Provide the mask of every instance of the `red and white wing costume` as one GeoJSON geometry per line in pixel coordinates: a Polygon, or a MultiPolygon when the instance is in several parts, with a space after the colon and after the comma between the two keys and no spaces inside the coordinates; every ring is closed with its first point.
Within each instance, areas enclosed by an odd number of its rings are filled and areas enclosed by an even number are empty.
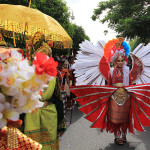
{"type": "MultiPolygon", "coordinates": [[[[80,50],[77,55],[75,62],[75,63],[73,66],[76,79],[76,85],[105,85],[105,78],[104,74],[101,73],[99,69],[100,66],[99,65],[100,61],[104,59],[105,61],[105,58],[102,59],[103,55],[103,47],[105,44],[105,42],[103,41],[99,41],[97,45],[98,46],[94,46],[90,41],[85,40],[84,42],[80,44],[80,50]]],[[[108,71],[109,67],[110,66],[106,63],[105,62],[106,71],[108,71]]]]}
{"type": "MultiPolygon", "coordinates": [[[[112,86],[100,86],[105,84],[105,78],[108,82],[108,73],[110,70],[109,66],[106,62],[105,58],[101,56],[103,56],[103,50],[104,42],[99,42],[97,47],[88,41],[84,41],[80,46],[80,50],[77,56],[77,59],[74,64],[75,74],[77,78],[77,86],[71,87],[71,91],[77,96],[76,100],[82,105],[79,110],[86,114],[85,118],[92,122],[91,128],[99,128],[103,129],[107,128],[109,102],[113,93],[119,88],[112,86]]],[[[131,74],[131,78],[133,82],[141,85],[134,85],[123,87],[127,90],[130,95],[130,99],[131,101],[130,106],[129,121],[128,128],[131,133],[134,133],[134,129],[140,131],[144,131],[143,127],[150,126],[150,110],[149,112],[150,104],[150,64],[150,59],[148,58],[150,55],[150,44],[144,46],[140,44],[131,55],[133,65],[130,74],[131,74]]]]}
{"type": "MultiPolygon", "coordinates": [[[[85,118],[90,121],[92,122],[91,128],[98,128],[105,129],[107,126],[107,115],[109,103],[109,100],[114,92],[119,87],[105,86],[98,86],[84,85],[82,86],[75,86],[71,88],[71,91],[77,96],[77,100],[82,106],[78,109],[81,111],[86,114],[85,118]]],[[[144,127],[150,126],[150,110],[149,112],[150,106],[150,84],[143,84],[139,85],[135,85],[124,87],[130,94],[131,102],[130,112],[129,125],[129,131],[134,134],[134,129],[138,130],[139,131],[144,131],[144,127]]]]}
{"type": "Polygon", "coordinates": [[[130,55],[132,59],[132,65],[133,63],[132,67],[131,74],[133,82],[136,82],[134,83],[139,84],[150,83],[150,43],[145,46],[143,45],[145,44],[139,44],[135,49],[130,55]]]}

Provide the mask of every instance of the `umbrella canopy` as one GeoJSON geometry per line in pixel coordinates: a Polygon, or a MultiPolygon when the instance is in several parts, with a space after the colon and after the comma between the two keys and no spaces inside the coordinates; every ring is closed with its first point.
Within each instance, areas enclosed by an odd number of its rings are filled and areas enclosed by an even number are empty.
{"type": "Polygon", "coordinates": [[[34,35],[37,31],[43,32],[45,35],[47,40],[49,40],[53,41],[56,45],[60,43],[64,44],[63,45],[63,48],[71,48],[72,46],[72,40],[65,30],[64,29],[56,20],[49,16],[43,13],[38,10],[23,6],[19,5],[0,4],[0,27],[1,31],[5,33],[5,36],[9,37],[13,36],[12,32],[23,34],[30,37],[34,35]]]}

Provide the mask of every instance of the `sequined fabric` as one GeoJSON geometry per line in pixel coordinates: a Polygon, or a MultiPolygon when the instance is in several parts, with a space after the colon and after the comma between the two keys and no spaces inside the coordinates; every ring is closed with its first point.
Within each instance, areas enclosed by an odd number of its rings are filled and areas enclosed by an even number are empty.
{"type": "Polygon", "coordinates": [[[118,105],[123,105],[130,96],[126,89],[122,88],[118,88],[114,93],[112,96],[112,97],[116,102],[118,105]]]}
{"type": "Polygon", "coordinates": [[[122,68],[115,68],[113,72],[112,83],[112,84],[119,83],[123,83],[123,73],[122,68]]]}
{"type": "MultiPolygon", "coordinates": [[[[25,135],[19,130],[17,129],[18,145],[19,149],[22,150],[41,150],[42,148],[42,146],[38,143],[25,135]]],[[[7,133],[8,128],[6,127],[5,126],[2,130],[2,131],[6,136],[1,136],[0,139],[0,150],[7,150],[7,133]]]]}

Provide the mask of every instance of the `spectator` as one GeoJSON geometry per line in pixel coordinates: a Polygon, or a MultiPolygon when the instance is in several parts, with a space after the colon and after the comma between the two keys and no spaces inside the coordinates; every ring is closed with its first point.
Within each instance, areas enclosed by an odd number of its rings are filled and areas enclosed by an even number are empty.
{"type": "Polygon", "coordinates": [[[67,59],[64,63],[64,64],[61,70],[62,80],[62,85],[61,90],[64,91],[65,91],[67,98],[67,109],[71,108],[70,107],[70,89],[69,91],[70,82],[69,77],[70,75],[68,71],[68,63],[67,59]]]}

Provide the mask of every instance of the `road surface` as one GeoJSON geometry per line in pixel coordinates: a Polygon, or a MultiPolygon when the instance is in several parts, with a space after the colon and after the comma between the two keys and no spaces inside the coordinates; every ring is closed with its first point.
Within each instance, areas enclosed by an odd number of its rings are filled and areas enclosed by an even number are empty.
{"type": "MultiPolygon", "coordinates": [[[[73,110],[73,116],[71,126],[70,124],[68,128],[66,131],[60,139],[60,150],[150,150],[150,126],[149,128],[145,128],[145,132],[143,133],[137,132],[136,135],[132,135],[128,133],[127,138],[128,142],[123,146],[119,146],[115,144],[114,143],[114,138],[113,134],[109,133],[108,133],[105,131],[101,133],[99,129],[91,129],[90,127],[91,123],[85,119],[83,113],[82,113],[77,109],[77,105],[76,105],[73,110]]],[[[66,120],[69,121],[70,117],[70,112],[67,112],[66,115],[66,120]]]]}

